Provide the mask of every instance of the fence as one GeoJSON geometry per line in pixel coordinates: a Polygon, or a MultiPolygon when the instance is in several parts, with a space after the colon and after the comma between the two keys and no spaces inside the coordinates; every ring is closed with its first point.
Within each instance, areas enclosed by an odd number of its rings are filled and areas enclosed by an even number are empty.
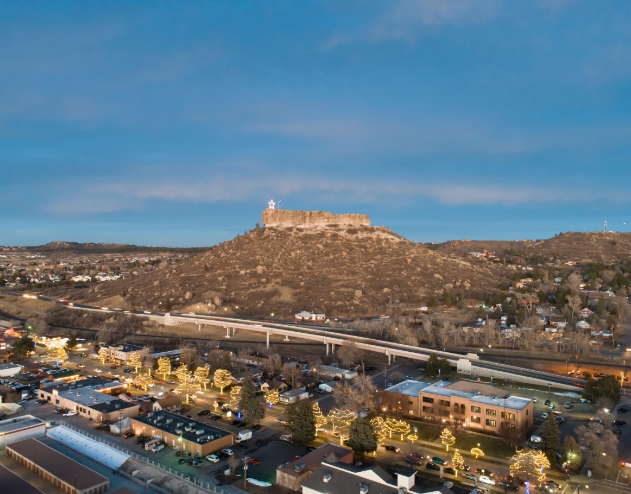
{"type": "MultiPolygon", "coordinates": [[[[225,486],[219,487],[208,482],[204,482],[199,479],[191,479],[189,474],[185,474],[176,469],[135,452],[108,440],[101,436],[90,433],[74,425],[61,420],[59,424],[88,438],[111,447],[143,463],[154,466],[162,470],[165,474],[174,475],[178,480],[183,480],[196,486],[210,493],[217,494],[241,494],[245,492],[230,486],[225,486]]],[[[156,486],[149,486],[150,488],[156,486]]]]}

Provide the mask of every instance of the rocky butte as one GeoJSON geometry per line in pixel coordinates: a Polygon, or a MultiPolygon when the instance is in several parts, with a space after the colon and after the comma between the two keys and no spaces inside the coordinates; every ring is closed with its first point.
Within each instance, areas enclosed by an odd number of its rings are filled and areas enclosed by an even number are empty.
{"type": "Polygon", "coordinates": [[[262,212],[262,222],[265,227],[302,227],[325,226],[370,226],[370,220],[368,216],[364,214],[337,214],[321,211],[297,211],[273,209],[267,209],[262,212]]]}

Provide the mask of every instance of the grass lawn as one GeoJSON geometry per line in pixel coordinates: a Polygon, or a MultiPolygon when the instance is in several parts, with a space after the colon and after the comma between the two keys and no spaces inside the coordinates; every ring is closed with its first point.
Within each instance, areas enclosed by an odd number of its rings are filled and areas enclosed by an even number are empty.
{"type": "Polygon", "coordinates": [[[470,451],[473,447],[477,447],[478,443],[480,444],[480,448],[484,451],[486,455],[500,458],[507,459],[513,456],[515,452],[514,448],[499,438],[477,434],[464,434],[457,437],[454,448],[459,448],[463,450],[470,451]]]}

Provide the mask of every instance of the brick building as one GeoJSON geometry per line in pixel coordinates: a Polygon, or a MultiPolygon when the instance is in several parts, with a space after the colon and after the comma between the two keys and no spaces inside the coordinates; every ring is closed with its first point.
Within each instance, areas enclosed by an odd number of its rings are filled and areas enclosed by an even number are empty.
{"type": "Polygon", "coordinates": [[[522,437],[533,427],[534,420],[532,399],[512,396],[508,393],[486,384],[464,381],[453,383],[442,381],[432,384],[407,380],[380,392],[381,406],[383,413],[392,413],[440,423],[457,423],[461,426],[495,433],[499,435],[510,434],[522,437]]]}

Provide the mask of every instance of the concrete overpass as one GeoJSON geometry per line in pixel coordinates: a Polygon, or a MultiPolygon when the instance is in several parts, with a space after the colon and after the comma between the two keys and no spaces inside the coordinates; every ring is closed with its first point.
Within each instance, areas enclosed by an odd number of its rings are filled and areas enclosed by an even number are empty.
{"type": "MultiPolygon", "coordinates": [[[[389,364],[399,357],[422,361],[427,361],[432,353],[449,361],[459,372],[475,376],[495,378],[540,385],[551,385],[580,392],[584,381],[576,378],[504,364],[481,360],[477,354],[461,354],[379,340],[347,334],[343,330],[331,328],[327,326],[317,326],[301,324],[281,323],[198,314],[164,313],[148,311],[129,311],[113,308],[106,308],[79,303],[75,304],[67,301],[34,295],[30,297],[63,305],[69,308],[114,313],[124,313],[142,316],[166,326],[175,326],[183,324],[196,324],[201,334],[203,326],[215,326],[226,328],[226,338],[230,338],[238,330],[265,334],[268,348],[270,341],[270,335],[282,335],[287,342],[291,338],[316,342],[325,345],[327,355],[334,353],[335,348],[347,342],[353,342],[361,350],[384,354],[389,364]]],[[[25,297],[29,295],[4,292],[8,294],[25,297]]]]}

